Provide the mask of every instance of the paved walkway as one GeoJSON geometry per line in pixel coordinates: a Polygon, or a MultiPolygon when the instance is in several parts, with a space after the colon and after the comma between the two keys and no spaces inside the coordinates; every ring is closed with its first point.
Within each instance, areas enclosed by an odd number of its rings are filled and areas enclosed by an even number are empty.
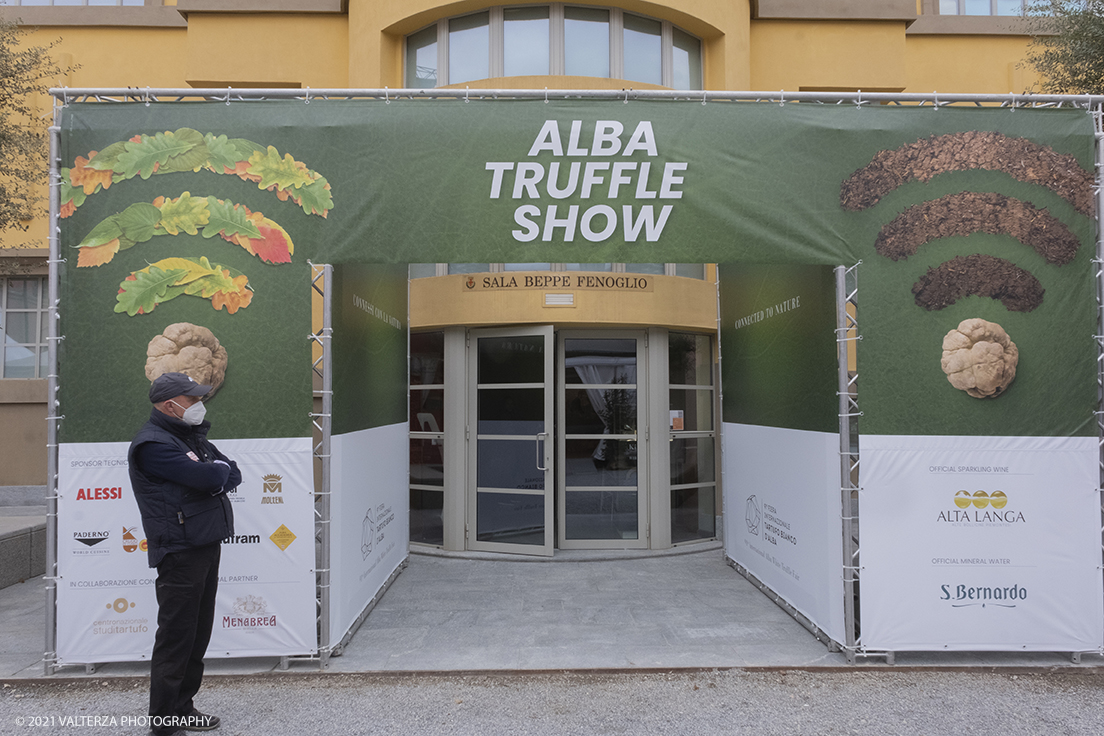
{"type": "MultiPolygon", "coordinates": [[[[584,554],[560,553],[549,563],[415,554],[340,656],[330,659],[328,673],[438,672],[714,668],[849,668],[843,653],[835,654],[726,564],[718,544],[689,554],[636,556],[596,560],[584,554]]],[[[0,591],[0,679],[43,677],[45,602],[42,577],[0,591]]],[[[1075,668],[1067,656],[1035,653],[898,654],[896,666],[950,667],[1075,668]]],[[[210,674],[254,674],[277,670],[278,660],[212,660],[210,674]]],[[[97,666],[96,676],[140,676],[148,674],[148,664],[113,663],[97,666]]],[[[86,677],[84,666],[61,668],[57,677],[86,677]]],[[[1080,668],[1104,668],[1104,657],[1084,656],[1080,668]]],[[[292,662],[292,671],[317,672],[318,662],[292,662]]],[[[858,667],[886,667],[883,660],[870,659],[858,667]]]]}

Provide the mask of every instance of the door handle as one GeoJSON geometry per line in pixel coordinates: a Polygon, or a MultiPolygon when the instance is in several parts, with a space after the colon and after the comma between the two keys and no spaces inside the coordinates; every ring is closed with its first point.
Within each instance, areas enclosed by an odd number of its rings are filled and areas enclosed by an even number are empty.
{"type": "Polygon", "coordinates": [[[543,459],[542,444],[548,436],[548,432],[544,432],[536,434],[536,468],[545,473],[549,468],[542,466],[543,459]]]}

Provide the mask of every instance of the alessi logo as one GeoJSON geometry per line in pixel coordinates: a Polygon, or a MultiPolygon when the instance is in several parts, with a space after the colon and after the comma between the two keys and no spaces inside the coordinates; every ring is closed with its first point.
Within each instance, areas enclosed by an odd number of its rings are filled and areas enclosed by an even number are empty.
{"type": "Polygon", "coordinates": [[[79,488],[77,493],[76,500],[110,500],[122,498],[122,487],[98,487],[96,488],[79,488]]]}

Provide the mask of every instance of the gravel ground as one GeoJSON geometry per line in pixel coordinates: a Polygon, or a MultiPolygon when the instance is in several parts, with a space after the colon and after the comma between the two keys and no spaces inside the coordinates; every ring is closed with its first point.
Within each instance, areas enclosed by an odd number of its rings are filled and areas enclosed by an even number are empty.
{"type": "MultiPolygon", "coordinates": [[[[375,734],[430,735],[661,734],[665,736],[715,734],[840,734],[915,735],[987,734],[1037,736],[1104,733],[1104,673],[1093,671],[1020,672],[868,671],[857,672],[739,671],[407,675],[335,674],[208,678],[197,701],[201,709],[223,717],[222,736],[273,734],[375,734]]],[[[138,721],[146,707],[145,681],[121,678],[71,680],[54,683],[7,681],[0,696],[0,734],[50,733],[145,734],[146,728],[138,721]]]]}

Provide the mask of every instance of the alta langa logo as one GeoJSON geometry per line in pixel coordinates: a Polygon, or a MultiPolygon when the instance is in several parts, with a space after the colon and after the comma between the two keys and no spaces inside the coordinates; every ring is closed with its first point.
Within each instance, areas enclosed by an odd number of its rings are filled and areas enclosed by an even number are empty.
{"type": "Polygon", "coordinates": [[[1026,522],[1025,516],[1021,511],[1008,507],[1009,500],[1006,494],[999,490],[988,493],[981,489],[972,494],[965,490],[959,490],[953,497],[954,507],[939,512],[936,521],[940,523],[947,523],[957,526],[1006,526],[1026,522]]]}
{"type": "Polygon", "coordinates": [[[277,619],[276,614],[267,612],[267,603],[263,597],[251,595],[246,595],[235,600],[232,609],[232,615],[222,616],[222,628],[239,629],[249,629],[272,628],[277,627],[277,619]]]}
{"type": "Polygon", "coordinates": [[[1016,608],[1018,601],[1025,601],[1028,597],[1028,589],[1017,584],[1006,587],[970,586],[963,584],[942,584],[940,588],[940,600],[949,601],[952,608],[959,608],[977,606],[983,607],[994,606],[1005,608],[1016,608]]]}

